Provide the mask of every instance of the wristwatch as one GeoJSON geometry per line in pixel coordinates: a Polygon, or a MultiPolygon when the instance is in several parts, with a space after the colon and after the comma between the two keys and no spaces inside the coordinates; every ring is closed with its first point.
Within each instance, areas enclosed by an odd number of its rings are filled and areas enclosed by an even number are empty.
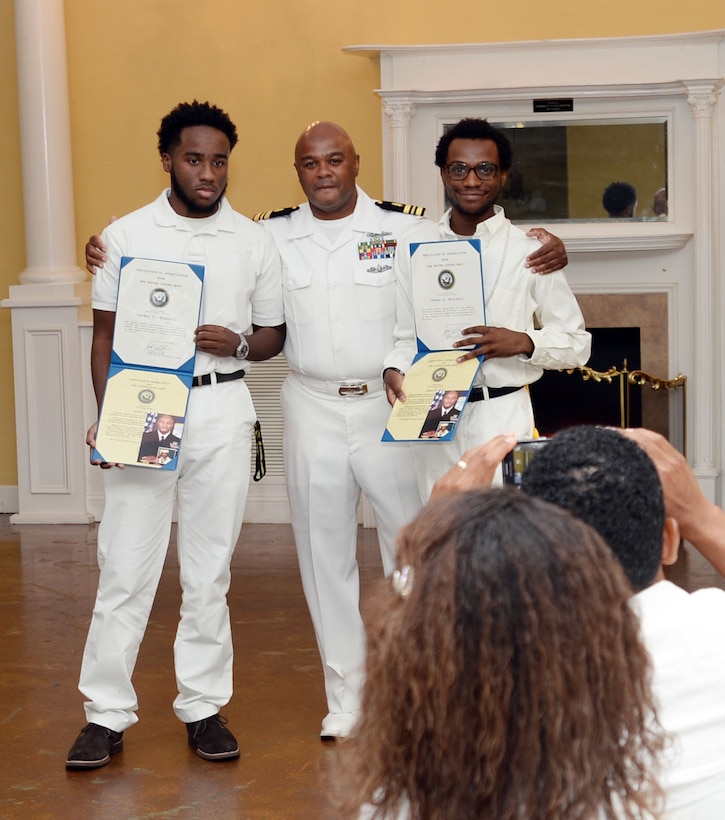
{"type": "Polygon", "coordinates": [[[250,349],[249,344],[246,338],[243,334],[239,334],[240,338],[240,343],[235,352],[235,358],[241,360],[245,359],[248,357],[250,349]]]}

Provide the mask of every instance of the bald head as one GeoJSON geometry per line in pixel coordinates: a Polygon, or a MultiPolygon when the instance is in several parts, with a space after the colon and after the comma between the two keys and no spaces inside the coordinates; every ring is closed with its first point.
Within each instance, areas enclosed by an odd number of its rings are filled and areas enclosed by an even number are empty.
{"type": "Polygon", "coordinates": [[[300,135],[295,146],[295,161],[297,161],[303,145],[309,140],[313,141],[338,138],[346,143],[354,155],[355,153],[354,145],[351,138],[344,128],[337,123],[326,121],[318,121],[308,125],[300,135]]]}
{"type": "Polygon", "coordinates": [[[341,126],[330,122],[316,122],[306,128],[300,136],[295,147],[295,167],[301,185],[314,215],[320,219],[331,220],[344,218],[353,212],[357,201],[356,180],[359,169],[359,158],[349,135],[341,126]]]}

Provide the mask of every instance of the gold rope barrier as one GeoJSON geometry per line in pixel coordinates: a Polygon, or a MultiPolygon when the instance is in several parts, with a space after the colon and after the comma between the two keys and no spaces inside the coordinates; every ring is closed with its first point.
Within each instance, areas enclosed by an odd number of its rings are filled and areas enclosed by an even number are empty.
{"type": "Polygon", "coordinates": [[[570,375],[578,371],[584,381],[606,382],[611,384],[615,379],[619,379],[620,391],[620,423],[622,427],[630,427],[630,390],[632,386],[643,387],[648,383],[653,390],[683,389],[683,429],[686,430],[686,385],[687,377],[681,374],[672,379],[664,379],[640,370],[628,371],[626,358],[621,370],[613,366],[606,371],[598,371],[586,366],[568,369],[564,372],[570,375]]]}

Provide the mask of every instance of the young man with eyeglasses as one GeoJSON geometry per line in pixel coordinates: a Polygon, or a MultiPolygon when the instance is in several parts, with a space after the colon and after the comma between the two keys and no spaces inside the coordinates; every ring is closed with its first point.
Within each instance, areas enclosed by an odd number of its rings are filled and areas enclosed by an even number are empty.
{"type": "Polygon", "coordinates": [[[459,460],[464,451],[505,431],[513,431],[519,439],[533,436],[534,428],[533,410],[526,386],[540,377],[545,369],[560,369],[584,365],[590,356],[591,336],[585,329],[582,314],[562,272],[544,276],[533,274],[525,262],[537,243],[507,219],[497,201],[505,185],[512,162],[512,148],[505,134],[482,119],[464,118],[440,137],[435,156],[450,207],[436,225],[421,227],[396,254],[397,299],[396,345],[386,358],[384,376],[389,399],[406,398],[402,389],[403,376],[416,352],[409,243],[475,237],[481,241],[487,326],[461,327],[461,339],[453,344],[454,348],[475,346],[462,354],[458,361],[484,356],[454,441],[412,446],[421,496],[427,500],[434,482],[459,460]]]}

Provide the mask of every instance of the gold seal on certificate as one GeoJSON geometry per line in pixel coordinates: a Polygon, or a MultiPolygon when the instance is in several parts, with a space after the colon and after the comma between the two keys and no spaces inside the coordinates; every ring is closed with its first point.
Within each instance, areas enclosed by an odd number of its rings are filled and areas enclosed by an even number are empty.
{"type": "Polygon", "coordinates": [[[111,362],[97,431],[95,454],[103,461],[163,469],[174,469],[182,438],[195,357],[194,330],[198,325],[203,283],[203,266],[169,261],[124,257],[121,266],[111,362]]]}

